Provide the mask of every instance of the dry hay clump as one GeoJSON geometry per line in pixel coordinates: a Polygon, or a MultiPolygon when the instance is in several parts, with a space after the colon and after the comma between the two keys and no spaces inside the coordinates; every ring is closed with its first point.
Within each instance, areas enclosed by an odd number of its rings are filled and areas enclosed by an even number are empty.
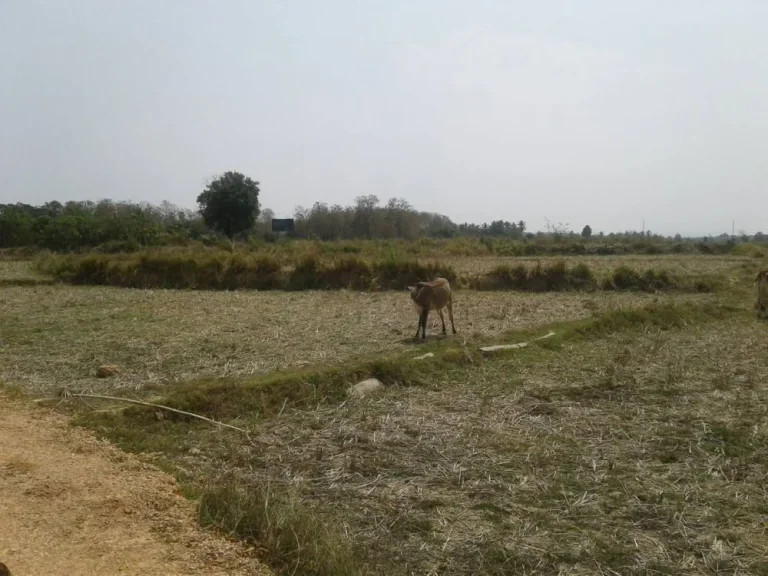
{"type": "Polygon", "coordinates": [[[106,364],[98,367],[96,371],[96,378],[106,378],[117,375],[120,371],[120,367],[118,365],[110,364],[106,364]]]}

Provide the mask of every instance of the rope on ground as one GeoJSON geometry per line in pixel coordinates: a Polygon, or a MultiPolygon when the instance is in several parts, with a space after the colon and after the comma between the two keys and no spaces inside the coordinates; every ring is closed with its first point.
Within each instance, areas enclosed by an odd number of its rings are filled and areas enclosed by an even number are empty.
{"type": "MultiPolygon", "coordinates": [[[[243,433],[248,435],[248,431],[244,429],[228,424],[208,418],[204,416],[162,405],[138,400],[117,397],[105,395],[81,393],[64,392],[64,398],[70,397],[87,398],[116,401],[157,408],[195,418],[223,427],[229,428],[243,433]]],[[[42,398],[34,401],[38,403],[54,400],[54,398],[42,398]]]]}

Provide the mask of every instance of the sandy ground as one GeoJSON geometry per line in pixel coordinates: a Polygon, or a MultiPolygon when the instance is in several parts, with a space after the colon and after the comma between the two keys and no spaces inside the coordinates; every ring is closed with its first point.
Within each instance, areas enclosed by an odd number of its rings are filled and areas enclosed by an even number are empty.
{"type": "Polygon", "coordinates": [[[6,563],[13,576],[61,574],[78,575],[186,575],[191,574],[222,575],[265,575],[270,574],[240,543],[232,542],[202,529],[196,524],[193,504],[182,497],[173,478],[81,430],[69,426],[65,417],[51,410],[8,399],[0,393],[0,562],[6,563]]]}

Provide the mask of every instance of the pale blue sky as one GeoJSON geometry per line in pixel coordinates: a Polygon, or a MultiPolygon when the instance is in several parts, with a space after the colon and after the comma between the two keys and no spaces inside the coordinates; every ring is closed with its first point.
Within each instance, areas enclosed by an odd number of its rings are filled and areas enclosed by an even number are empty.
{"type": "Polygon", "coordinates": [[[262,182],[262,203],[284,216],[317,200],[348,205],[356,195],[402,196],[421,209],[445,213],[456,221],[527,220],[537,230],[548,220],[609,231],[647,227],[660,233],[719,233],[736,229],[768,232],[768,2],[740,0],[341,1],[63,0],[0,0],[0,202],[40,203],[54,199],[168,200],[191,208],[209,175],[236,169],[262,182]]]}

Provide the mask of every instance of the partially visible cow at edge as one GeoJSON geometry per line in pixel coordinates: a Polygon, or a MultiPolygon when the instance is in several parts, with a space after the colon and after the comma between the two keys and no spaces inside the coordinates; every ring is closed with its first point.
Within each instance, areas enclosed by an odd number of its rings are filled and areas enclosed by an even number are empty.
{"type": "Polygon", "coordinates": [[[427,319],[430,311],[434,310],[438,312],[442,323],[442,333],[446,335],[446,327],[443,312],[443,308],[447,307],[452,328],[453,333],[456,334],[453,313],[451,288],[449,282],[444,278],[437,278],[431,282],[418,282],[416,286],[407,286],[415,307],[419,313],[419,321],[415,338],[418,339],[420,329],[422,333],[422,340],[426,339],[426,329],[427,319]]]}
{"type": "Polygon", "coordinates": [[[759,272],[756,278],[758,293],[756,307],[758,311],[758,318],[764,319],[768,319],[768,270],[764,270],[759,272]]]}

